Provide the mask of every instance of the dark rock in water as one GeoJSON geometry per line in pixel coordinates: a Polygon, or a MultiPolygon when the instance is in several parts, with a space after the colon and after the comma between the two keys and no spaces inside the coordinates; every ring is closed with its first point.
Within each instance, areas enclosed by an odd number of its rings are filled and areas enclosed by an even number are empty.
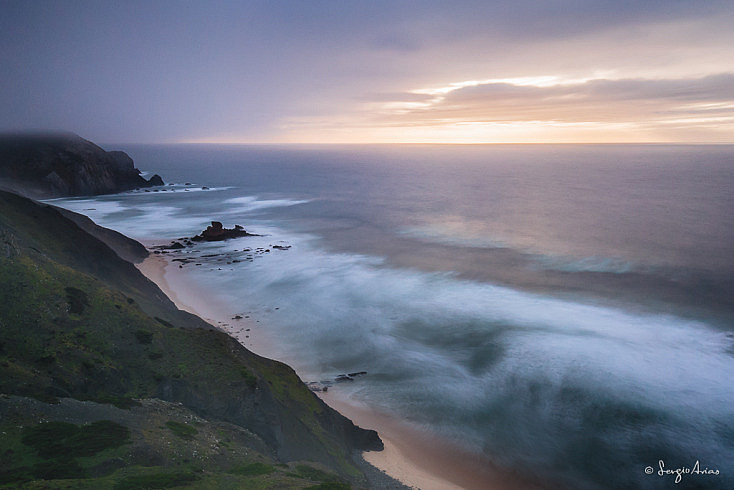
{"type": "Polygon", "coordinates": [[[18,192],[35,197],[75,196],[114,193],[162,184],[162,179],[155,175],[149,182],[143,178],[130,157],[122,151],[107,151],[73,133],[2,133],[0,137],[0,183],[18,192]]]}
{"type": "Polygon", "coordinates": [[[237,238],[247,236],[260,236],[258,235],[248,233],[241,225],[235,225],[235,227],[230,229],[224,228],[221,222],[216,221],[212,221],[210,226],[199,235],[192,237],[192,241],[220,241],[233,238],[237,238]]]}
{"type": "Polygon", "coordinates": [[[366,375],[368,373],[365,371],[362,371],[358,372],[354,372],[346,374],[341,374],[337,375],[334,379],[334,381],[338,383],[342,382],[353,381],[355,377],[366,375]]]}
{"type": "Polygon", "coordinates": [[[272,248],[278,250],[287,250],[291,248],[291,246],[289,245],[284,246],[280,245],[273,245],[272,248]]]}
{"type": "Polygon", "coordinates": [[[161,186],[165,185],[163,180],[162,179],[158,174],[155,174],[147,181],[149,186],[161,186]]]}

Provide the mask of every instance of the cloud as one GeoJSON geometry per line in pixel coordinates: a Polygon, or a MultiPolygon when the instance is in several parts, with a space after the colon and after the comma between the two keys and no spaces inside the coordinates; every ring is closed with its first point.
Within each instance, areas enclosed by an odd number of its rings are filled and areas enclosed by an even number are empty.
{"type": "MultiPolygon", "coordinates": [[[[664,81],[702,83],[707,73],[733,72],[734,8],[730,1],[691,2],[687,0],[624,2],[605,0],[548,0],[427,2],[418,0],[353,2],[334,0],[311,2],[214,1],[210,2],[143,1],[109,2],[78,0],[71,2],[5,0],[0,9],[0,128],[37,127],[75,130],[95,140],[153,142],[207,139],[238,141],[282,141],[281,132],[296,125],[316,129],[337,121],[345,128],[461,122],[530,120],[534,117],[576,121],[582,112],[599,120],[621,120],[678,110],[685,104],[682,96],[662,100],[658,92],[701,90],[664,85],[664,81]],[[511,81],[539,74],[583,83],[537,87],[511,81]],[[448,85],[457,80],[480,80],[473,86],[451,86],[442,99],[416,88],[448,85]],[[631,93],[649,93],[652,100],[634,99],[631,93]],[[480,82],[489,78],[505,82],[480,82]]],[[[726,110],[698,107],[699,112],[723,114],[726,110]]],[[[314,131],[311,135],[317,142],[323,136],[314,131]]]]}
{"type": "Polygon", "coordinates": [[[482,83],[453,90],[418,108],[404,108],[391,114],[384,114],[383,123],[396,125],[409,124],[448,124],[482,122],[548,121],[570,123],[593,122],[657,122],[685,118],[729,118],[734,107],[734,74],[726,73],[691,79],[623,79],[619,80],[597,79],[574,83],[560,83],[549,86],[539,86],[504,83],[482,83]]]}
{"type": "Polygon", "coordinates": [[[405,91],[407,92],[392,92],[370,93],[357,98],[358,101],[369,102],[391,102],[414,103],[429,103],[434,97],[429,94],[425,94],[405,91]]]}

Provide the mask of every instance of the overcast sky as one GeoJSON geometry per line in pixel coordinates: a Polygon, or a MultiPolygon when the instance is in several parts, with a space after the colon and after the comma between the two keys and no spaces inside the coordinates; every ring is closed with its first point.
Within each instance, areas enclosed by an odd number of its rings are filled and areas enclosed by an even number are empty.
{"type": "Polygon", "coordinates": [[[212,142],[544,142],[630,141],[734,142],[734,1],[653,0],[380,1],[319,0],[205,1],[0,1],[0,129],[56,129],[73,131],[93,141],[110,143],[203,141],[212,142]]]}

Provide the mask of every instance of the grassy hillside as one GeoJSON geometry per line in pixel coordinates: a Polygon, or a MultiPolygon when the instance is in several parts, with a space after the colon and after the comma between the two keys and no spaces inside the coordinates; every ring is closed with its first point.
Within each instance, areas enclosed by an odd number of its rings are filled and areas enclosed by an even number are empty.
{"type": "Polygon", "coordinates": [[[364,484],[364,478],[351,459],[351,451],[382,446],[375,432],[359,429],[312,394],[287,365],[255,356],[230,337],[193,316],[177,310],[161,291],[130,264],[53,208],[0,191],[0,419],[0,484],[47,488],[68,485],[74,488],[164,488],[184,485],[199,488],[303,488],[321,484],[323,488],[344,488],[345,483],[364,484]]]}

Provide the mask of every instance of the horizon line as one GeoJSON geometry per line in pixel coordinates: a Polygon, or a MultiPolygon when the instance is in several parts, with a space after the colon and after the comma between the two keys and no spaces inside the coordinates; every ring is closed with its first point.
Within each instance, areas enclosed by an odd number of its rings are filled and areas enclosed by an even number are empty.
{"type": "Polygon", "coordinates": [[[158,145],[187,145],[236,146],[519,146],[538,145],[557,146],[566,145],[639,145],[660,146],[664,145],[673,146],[677,145],[716,146],[734,145],[734,141],[728,142],[682,141],[673,142],[669,141],[656,141],[642,142],[636,141],[606,142],[602,141],[596,142],[479,142],[475,143],[461,142],[253,142],[231,141],[218,142],[198,141],[139,142],[129,142],[103,142],[107,144],[158,145]]]}

